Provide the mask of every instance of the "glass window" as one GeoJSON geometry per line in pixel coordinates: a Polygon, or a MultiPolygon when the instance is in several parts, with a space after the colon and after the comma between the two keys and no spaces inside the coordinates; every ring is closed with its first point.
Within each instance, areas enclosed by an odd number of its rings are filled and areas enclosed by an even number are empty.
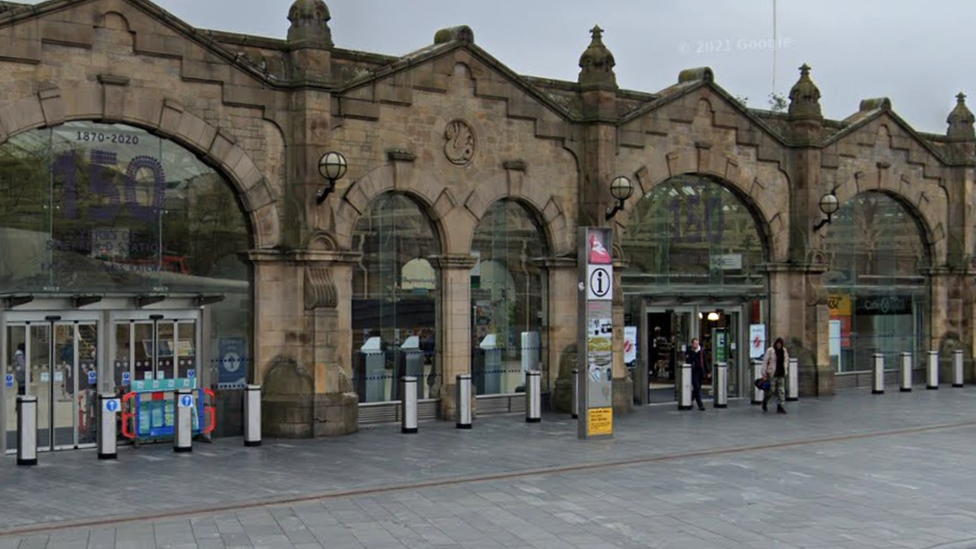
{"type": "MultiPolygon", "coordinates": [[[[246,365],[252,322],[251,270],[240,254],[251,248],[250,229],[231,185],[223,177],[182,146],[129,125],[72,122],[60,126],[21,133],[0,146],[0,285],[5,293],[58,293],[225,295],[224,301],[211,307],[213,349],[233,349],[246,365]]],[[[230,376],[236,385],[243,385],[241,364],[237,363],[230,376]]]]}
{"type": "Polygon", "coordinates": [[[473,239],[472,252],[478,261],[471,273],[472,341],[472,380],[479,395],[524,392],[524,371],[539,370],[544,372],[542,381],[545,391],[548,385],[548,369],[541,367],[544,354],[542,333],[546,282],[545,270],[540,261],[547,254],[544,234],[529,212],[516,201],[504,200],[494,204],[480,221],[473,239]]]}
{"type": "Polygon", "coordinates": [[[657,185],[637,203],[633,210],[623,244],[625,255],[630,263],[622,278],[625,292],[646,295],[677,292],[687,295],[707,293],[715,297],[724,291],[737,295],[763,293],[764,273],[759,269],[764,260],[763,242],[756,220],[743,202],[729,189],[707,177],[690,175],[672,178],[657,185]]]}
{"type": "Polygon", "coordinates": [[[354,383],[361,402],[381,402],[399,399],[398,379],[406,374],[422,379],[418,387],[419,398],[438,398],[441,382],[436,352],[437,276],[429,258],[439,253],[440,246],[430,221],[415,202],[401,194],[389,193],[377,197],[357,223],[353,238],[353,249],[363,254],[353,276],[352,319],[353,323],[354,383]]]}
{"type": "MultiPolygon", "coordinates": [[[[869,192],[855,197],[843,205],[835,215],[824,244],[830,267],[823,277],[830,294],[830,335],[831,359],[838,372],[870,370],[873,353],[884,353],[887,365],[896,365],[900,352],[918,353],[924,349],[924,312],[927,307],[927,286],[924,270],[929,263],[928,253],[918,224],[910,212],[897,200],[883,193],[869,192]]],[[[924,364],[918,355],[914,364],[924,364]]]]}

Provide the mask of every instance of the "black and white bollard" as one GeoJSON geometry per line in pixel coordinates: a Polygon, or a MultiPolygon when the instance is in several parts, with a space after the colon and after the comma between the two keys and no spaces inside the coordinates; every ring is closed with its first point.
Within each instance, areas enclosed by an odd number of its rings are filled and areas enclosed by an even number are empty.
{"type": "Polygon", "coordinates": [[[691,364],[686,363],[681,366],[680,375],[680,389],[678,406],[678,410],[683,411],[692,410],[692,369],[691,364]]]}
{"type": "Polygon", "coordinates": [[[112,460],[117,459],[117,419],[120,408],[120,399],[113,394],[99,394],[98,398],[100,414],[99,413],[98,448],[98,460],[112,460]]]}
{"type": "MultiPolygon", "coordinates": [[[[762,404],[764,396],[764,391],[756,387],[755,383],[753,382],[751,394],[752,395],[751,404],[756,405],[762,404]]],[[[756,361],[752,363],[753,372],[753,381],[763,379],[763,365],[761,361],[756,361]]]]}
{"type": "Polygon", "coordinates": [[[954,370],[953,368],[954,377],[952,386],[955,388],[960,388],[964,387],[964,370],[963,366],[964,362],[964,355],[962,350],[954,350],[953,361],[954,370]]]}
{"type": "Polygon", "coordinates": [[[526,417],[525,421],[528,423],[536,423],[541,422],[541,372],[536,370],[526,372],[526,390],[525,394],[526,402],[526,417]]]}
{"type": "Polygon", "coordinates": [[[261,386],[257,385],[247,385],[244,394],[244,445],[248,447],[255,447],[262,445],[262,430],[261,391],[261,386]]]}
{"type": "Polygon", "coordinates": [[[175,425],[174,452],[181,453],[185,453],[192,452],[192,437],[194,398],[191,389],[178,389],[175,393],[175,425]]]}
{"type": "Polygon", "coordinates": [[[456,428],[461,429],[472,429],[471,389],[472,379],[471,374],[458,374],[456,377],[455,396],[456,410],[456,428]]]}
{"type": "Polygon", "coordinates": [[[728,404],[728,363],[721,362],[716,365],[713,377],[713,396],[714,408],[727,408],[728,404]]]}
{"type": "Polygon", "coordinates": [[[884,393],[884,356],[880,353],[874,353],[873,356],[872,394],[879,395],[884,393]]]}
{"type": "Polygon", "coordinates": [[[912,355],[910,352],[901,352],[901,376],[900,392],[911,392],[913,384],[912,355]]]}
{"type": "Polygon", "coordinates": [[[939,357],[937,351],[929,351],[928,354],[927,377],[927,389],[932,390],[937,390],[939,387],[939,357]]]}
{"type": "Polygon", "coordinates": [[[406,376],[402,378],[401,403],[401,432],[405,434],[413,434],[418,432],[418,379],[414,376],[406,376]]]}
{"type": "Polygon", "coordinates": [[[786,389],[786,401],[794,402],[799,400],[799,387],[798,383],[799,371],[798,358],[790,358],[788,366],[786,389]]]}
{"type": "Polygon", "coordinates": [[[579,399],[578,391],[579,391],[579,369],[573,369],[572,374],[572,388],[571,411],[571,415],[572,419],[578,419],[579,399]]]}
{"type": "Polygon", "coordinates": [[[17,418],[17,466],[32,466],[37,465],[37,397],[33,395],[19,395],[16,402],[17,418]]]}

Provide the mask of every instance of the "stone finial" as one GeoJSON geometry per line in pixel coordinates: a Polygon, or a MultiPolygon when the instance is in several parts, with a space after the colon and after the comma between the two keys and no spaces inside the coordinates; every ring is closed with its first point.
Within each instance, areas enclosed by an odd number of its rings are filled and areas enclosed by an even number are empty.
{"type": "Polygon", "coordinates": [[[803,64],[799,69],[801,74],[799,79],[796,84],[792,87],[789,94],[790,102],[788,112],[790,117],[794,119],[818,119],[822,118],[822,113],[819,101],[821,95],[819,90],[812,80],[809,75],[811,69],[807,64],[803,64]]]}
{"type": "Polygon", "coordinates": [[[291,23],[288,33],[288,42],[291,46],[316,48],[321,49],[330,49],[334,46],[328,22],[332,18],[328,8],[323,0],[295,0],[289,11],[288,18],[291,23]]]}
{"type": "Polygon", "coordinates": [[[976,140],[976,131],[974,131],[974,123],[976,119],[965,103],[966,96],[961,92],[956,96],[957,104],[948,116],[947,121],[948,125],[947,136],[952,139],[957,140],[976,140]]]}
{"type": "Polygon", "coordinates": [[[462,25],[460,26],[452,27],[438,30],[435,34],[434,39],[434,44],[441,44],[451,42],[455,42],[474,43],[474,35],[473,30],[468,26],[462,25]]]}
{"type": "Polygon", "coordinates": [[[596,25],[591,31],[592,38],[591,42],[580,58],[579,65],[581,69],[578,80],[579,84],[585,88],[594,88],[617,89],[616,77],[614,71],[615,61],[612,53],[607,49],[602,40],[603,29],[596,25]]]}

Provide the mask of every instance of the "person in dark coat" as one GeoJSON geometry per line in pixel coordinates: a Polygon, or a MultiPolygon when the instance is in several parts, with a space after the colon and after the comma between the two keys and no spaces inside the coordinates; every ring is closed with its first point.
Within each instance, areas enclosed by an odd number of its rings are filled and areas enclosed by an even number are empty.
{"type": "Polygon", "coordinates": [[[702,384],[709,371],[703,350],[700,346],[698,338],[694,338],[691,342],[691,345],[685,354],[685,363],[691,364],[692,382],[692,397],[697,403],[699,410],[705,411],[701,395],[702,384]]]}

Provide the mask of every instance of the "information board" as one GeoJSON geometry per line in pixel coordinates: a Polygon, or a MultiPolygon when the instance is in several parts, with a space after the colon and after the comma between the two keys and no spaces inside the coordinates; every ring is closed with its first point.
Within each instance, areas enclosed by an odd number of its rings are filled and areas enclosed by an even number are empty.
{"type": "Polygon", "coordinates": [[[578,348],[583,351],[578,354],[580,377],[578,388],[579,415],[578,438],[588,438],[598,436],[611,436],[613,431],[612,412],[613,320],[613,305],[614,279],[611,253],[612,247],[612,230],[607,228],[580,228],[578,255],[580,300],[578,320],[578,348]]]}

